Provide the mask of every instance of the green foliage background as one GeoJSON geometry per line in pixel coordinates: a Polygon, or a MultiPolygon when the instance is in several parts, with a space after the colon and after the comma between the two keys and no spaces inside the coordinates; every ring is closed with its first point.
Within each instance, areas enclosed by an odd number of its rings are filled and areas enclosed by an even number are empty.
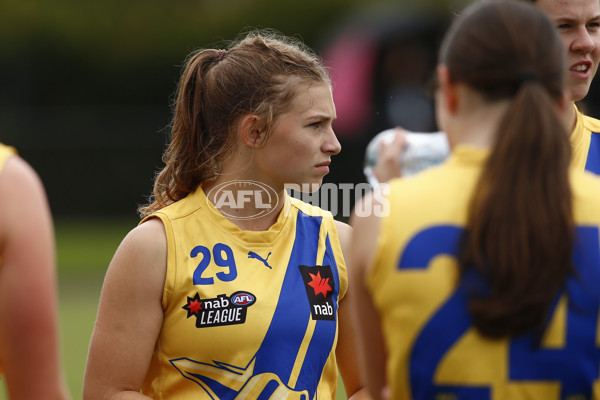
{"type": "Polygon", "coordinates": [[[53,210],[59,216],[117,215],[134,216],[137,205],[144,202],[156,170],[161,166],[161,154],[164,147],[171,115],[170,104],[184,59],[194,49],[221,45],[249,28],[274,28],[287,35],[298,36],[318,51],[324,48],[341,28],[379,8],[394,5],[395,9],[414,8],[448,14],[460,0],[176,0],[108,0],[100,2],[73,0],[38,1],[28,0],[0,0],[0,141],[13,145],[39,172],[46,185],[53,210]]]}

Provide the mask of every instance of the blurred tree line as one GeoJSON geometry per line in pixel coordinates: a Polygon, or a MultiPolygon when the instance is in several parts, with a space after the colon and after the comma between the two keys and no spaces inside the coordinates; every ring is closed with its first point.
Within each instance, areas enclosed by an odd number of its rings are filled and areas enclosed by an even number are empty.
{"type": "MultiPolygon", "coordinates": [[[[118,0],[93,1],[79,0],[32,1],[28,0],[0,0],[0,141],[14,146],[38,171],[45,183],[55,216],[123,215],[134,216],[137,208],[151,191],[154,174],[162,165],[160,157],[166,141],[171,114],[170,104],[183,61],[190,51],[200,47],[212,47],[233,38],[249,27],[277,29],[285,34],[298,36],[318,51],[349,16],[359,14],[364,9],[385,1],[361,0],[118,0]]],[[[406,0],[406,5],[430,8],[447,13],[454,6],[443,0],[406,0]]]]}

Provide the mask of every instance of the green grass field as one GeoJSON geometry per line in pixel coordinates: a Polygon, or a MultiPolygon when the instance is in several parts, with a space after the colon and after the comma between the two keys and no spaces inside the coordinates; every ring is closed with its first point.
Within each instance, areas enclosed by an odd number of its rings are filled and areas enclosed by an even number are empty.
{"type": "MultiPolygon", "coordinates": [[[[129,230],[135,226],[137,220],[62,220],[55,221],[56,229],[57,253],[59,276],[60,323],[63,364],[69,390],[74,400],[81,399],[83,377],[89,343],[96,315],[100,291],[105,271],[120,242],[129,230]]],[[[8,399],[0,379],[0,400],[8,399]]],[[[340,390],[336,400],[346,398],[340,381],[340,390]]]]}

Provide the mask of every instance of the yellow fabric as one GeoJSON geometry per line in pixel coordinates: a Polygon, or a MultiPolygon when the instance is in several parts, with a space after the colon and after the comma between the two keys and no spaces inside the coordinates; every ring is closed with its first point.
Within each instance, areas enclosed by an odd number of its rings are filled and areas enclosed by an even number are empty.
{"type": "Polygon", "coordinates": [[[572,146],[572,164],[575,169],[582,172],[585,168],[590,148],[592,133],[600,132],[600,121],[594,118],[584,115],[575,106],[576,114],[576,123],[570,138],[572,146]]]}
{"type": "Polygon", "coordinates": [[[334,350],[337,339],[337,305],[347,289],[347,274],[334,221],[330,213],[286,196],[284,209],[273,226],[265,232],[243,231],[221,214],[207,199],[201,188],[194,193],[150,216],[160,218],[166,229],[168,248],[167,273],[163,296],[164,322],[143,388],[144,393],[156,399],[255,399],[270,392],[292,399],[333,399],[336,393],[337,371],[334,350]],[[320,277],[327,284],[316,297],[328,301],[314,308],[306,292],[314,289],[303,280],[299,265],[309,266],[313,278],[320,277]],[[235,293],[238,301],[247,302],[249,306],[233,307],[235,293]],[[321,313],[330,313],[332,320],[323,320],[321,313]],[[331,277],[325,278],[325,271],[331,271],[331,277]],[[311,314],[317,312],[318,320],[311,314]]]}
{"type": "Polygon", "coordinates": [[[2,170],[6,162],[9,157],[17,154],[17,153],[14,147],[8,146],[1,143],[0,144],[0,171],[2,170]]]}
{"type": "MultiPolygon", "coordinates": [[[[432,252],[432,258],[426,258],[421,268],[405,266],[404,262],[410,255],[414,261],[424,252],[442,247],[444,238],[428,235],[416,253],[410,253],[418,234],[444,228],[446,232],[459,231],[466,223],[468,202],[486,156],[486,151],[469,147],[457,147],[444,165],[427,170],[417,176],[391,181],[389,194],[390,214],[381,219],[381,229],[372,265],[366,277],[366,284],[381,318],[387,356],[387,378],[396,399],[511,399],[560,399],[561,389],[559,382],[551,380],[510,379],[509,340],[488,340],[471,327],[469,318],[465,317],[464,329],[444,345],[439,360],[433,361],[425,355],[432,348],[436,348],[461,325],[459,315],[440,325],[433,325],[434,318],[446,314],[446,306],[456,300],[458,275],[456,258],[447,251],[432,252]],[[421,397],[413,397],[414,393],[422,393],[414,385],[428,386],[441,385],[421,397]],[[489,397],[460,392],[464,389],[489,391],[489,397]],[[415,383],[429,375],[423,371],[433,371],[433,382],[415,383]]],[[[589,173],[573,171],[571,178],[576,206],[575,217],[578,225],[600,227],[600,221],[600,179],[589,173]]],[[[562,349],[567,339],[565,334],[567,301],[563,298],[556,308],[543,340],[542,348],[562,349]]],[[[595,398],[600,398],[598,375],[593,377],[595,398]]],[[[597,287],[600,282],[590,282],[591,287],[597,287]]],[[[467,314],[465,305],[459,314],[467,314]]],[[[598,262],[594,267],[599,270],[598,262]]]]}

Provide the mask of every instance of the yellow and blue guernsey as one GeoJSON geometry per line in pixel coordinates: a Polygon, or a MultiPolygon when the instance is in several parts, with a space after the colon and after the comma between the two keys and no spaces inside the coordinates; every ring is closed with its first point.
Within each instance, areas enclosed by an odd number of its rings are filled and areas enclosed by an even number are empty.
{"type": "Polygon", "coordinates": [[[421,173],[413,178],[394,180],[390,185],[390,214],[381,220],[381,231],[372,265],[366,277],[366,284],[381,319],[387,357],[387,381],[391,387],[394,399],[451,400],[600,399],[600,337],[598,331],[600,303],[600,177],[576,170],[571,173],[577,229],[573,260],[576,271],[568,280],[564,291],[558,294],[540,345],[533,334],[493,341],[483,336],[473,327],[467,308],[467,291],[465,281],[459,281],[457,251],[466,221],[470,195],[487,155],[485,151],[467,147],[458,147],[444,164],[421,173]]]}
{"type": "Polygon", "coordinates": [[[576,169],[589,171],[600,176],[600,121],[594,118],[584,115],[576,107],[576,122],[575,127],[570,138],[573,150],[572,159],[572,163],[576,169]]]}
{"type": "Polygon", "coordinates": [[[347,288],[347,274],[332,214],[285,195],[284,208],[269,231],[243,231],[221,214],[199,188],[196,192],[150,216],[160,218],[165,226],[168,246],[167,273],[163,296],[164,321],[141,392],[155,399],[257,399],[281,398],[304,400],[335,398],[337,383],[337,368],[334,349],[337,341],[337,308],[347,288]]]}

